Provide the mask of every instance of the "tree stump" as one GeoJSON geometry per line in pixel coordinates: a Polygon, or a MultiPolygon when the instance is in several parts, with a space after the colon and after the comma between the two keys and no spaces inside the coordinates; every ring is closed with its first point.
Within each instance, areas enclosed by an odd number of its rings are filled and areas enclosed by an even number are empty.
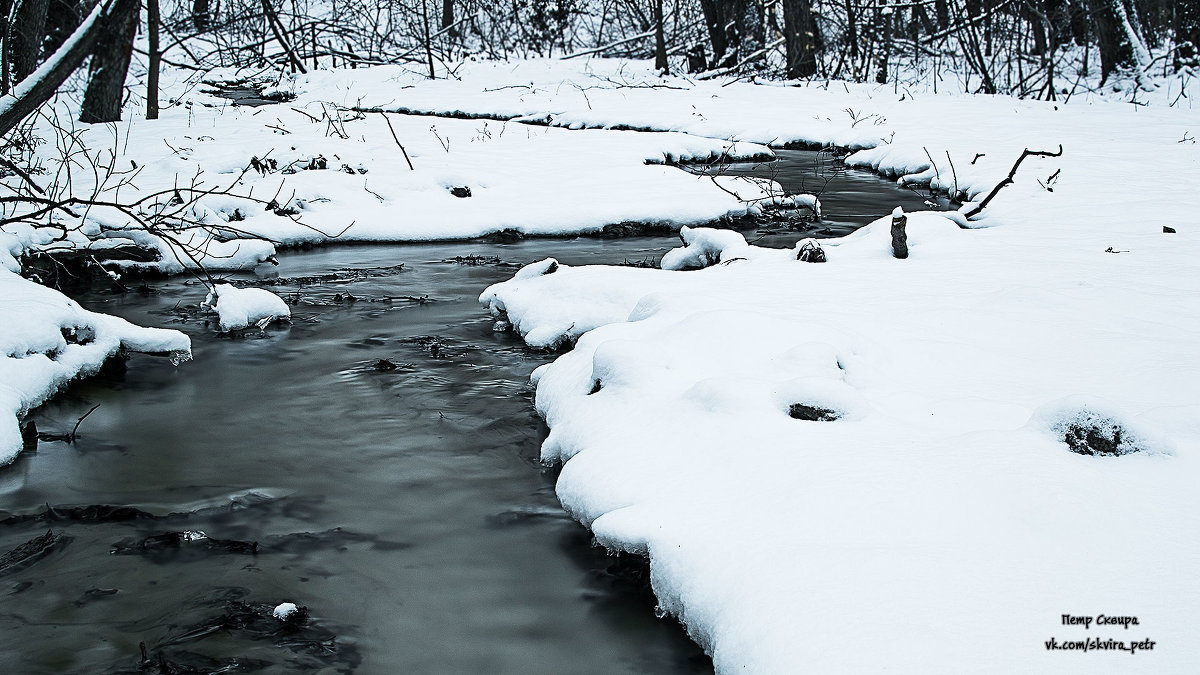
{"type": "Polygon", "coordinates": [[[892,215],[891,231],[893,255],[898,259],[906,259],[908,256],[908,248],[905,228],[907,222],[907,218],[901,207],[897,206],[892,215]]]}

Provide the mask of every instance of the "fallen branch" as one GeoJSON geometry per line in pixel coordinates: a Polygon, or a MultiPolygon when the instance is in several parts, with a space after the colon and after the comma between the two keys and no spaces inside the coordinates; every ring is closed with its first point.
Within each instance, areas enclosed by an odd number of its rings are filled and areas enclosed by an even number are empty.
{"type": "Polygon", "coordinates": [[[655,36],[655,31],[654,29],[629,37],[618,40],[601,46],[580,51],[560,57],[560,60],[566,60],[588,55],[600,53],[609,49],[643,39],[655,36]]]}
{"type": "Polygon", "coordinates": [[[1025,148],[1021,155],[1014,164],[1006,178],[996,185],[988,195],[975,207],[965,215],[968,219],[972,218],[981,212],[999,192],[1002,188],[1014,182],[1013,178],[1023,160],[1030,156],[1058,157],[1063,155],[1063,146],[1060,144],[1057,152],[1043,151],[1035,151],[1025,148]]]}

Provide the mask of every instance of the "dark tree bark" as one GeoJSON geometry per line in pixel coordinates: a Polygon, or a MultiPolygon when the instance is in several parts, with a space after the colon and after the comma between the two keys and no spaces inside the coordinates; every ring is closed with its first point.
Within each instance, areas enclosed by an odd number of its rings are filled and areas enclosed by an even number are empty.
{"type": "Polygon", "coordinates": [[[845,11],[847,18],[847,27],[846,40],[848,44],[850,57],[852,63],[856,63],[859,53],[857,22],[856,11],[853,6],[852,0],[844,0],[845,11]]]}
{"type": "Polygon", "coordinates": [[[1177,70],[1186,65],[1195,65],[1200,55],[1200,0],[1180,0],[1176,3],[1173,20],[1173,26],[1177,48],[1174,57],[1174,65],[1177,70]]]}
{"type": "Polygon", "coordinates": [[[818,70],[816,56],[820,41],[817,24],[811,9],[810,0],[782,0],[782,7],[784,23],[786,62],[786,76],[790,79],[794,79],[814,76],[818,70]]]}
{"type": "Polygon", "coordinates": [[[193,0],[192,5],[192,20],[196,30],[200,32],[204,32],[208,30],[211,24],[211,18],[210,0],[193,0]]]}
{"type": "Polygon", "coordinates": [[[158,119],[159,113],[159,74],[161,63],[161,56],[159,40],[160,17],[159,10],[159,0],[146,0],[147,15],[148,60],[146,119],[158,119]]]}
{"type": "Polygon", "coordinates": [[[948,28],[950,24],[950,14],[948,0],[935,0],[935,9],[937,25],[938,30],[944,30],[948,28]]]}
{"type": "Polygon", "coordinates": [[[43,53],[51,54],[59,48],[70,34],[78,27],[83,17],[79,0],[49,0],[46,22],[46,35],[43,44],[43,53]]]}
{"type": "Polygon", "coordinates": [[[1133,49],[1121,24],[1116,6],[1121,0],[1089,0],[1095,36],[1101,59],[1101,83],[1105,82],[1110,74],[1119,68],[1133,63],[1133,49]]]}
{"type": "MultiPolygon", "coordinates": [[[[0,48],[0,93],[7,94],[10,88],[10,79],[8,50],[5,48],[0,48]]],[[[0,37],[5,37],[6,41],[9,34],[9,19],[13,4],[13,0],[0,0],[0,37]]]]}
{"type": "Polygon", "coordinates": [[[1081,46],[1088,43],[1089,35],[1089,28],[1090,22],[1089,9],[1087,3],[1091,0],[1067,0],[1069,19],[1069,28],[1071,37],[1075,44],[1081,46]]]}
{"type": "Polygon", "coordinates": [[[21,0],[13,13],[12,25],[8,42],[9,62],[13,80],[18,81],[26,77],[37,68],[42,52],[42,44],[45,37],[48,0],[21,0]]]}
{"type": "Polygon", "coordinates": [[[86,123],[114,122],[120,120],[124,86],[138,24],[140,5],[140,0],[117,0],[118,4],[113,14],[105,24],[103,35],[96,41],[89,69],[89,79],[82,106],[80,121],[86,123]]]}
{"type": "Polygon", "coordinates": [[[447,30],[447,35],[453,38],[458,38],[458,28],[450,28],[455,24],[454,15],[454,9],[453,0],[442,0],[442,12],[440,29],[447,30]]]}
{"type": "Polygon", "coordinates": [[[655,0],[654,8],[655,22],[655,68],[660,72],[665,73],[669,73],[669,67],[666,50],[663,8],[663,0],[655,0]]]}
{"type": "Polygon", "coordinates": [[[729,65],[731,56],[725,26],[730,22],[726,10],[727,9],[726,0],[699,0],[705,19],[705,23],[713,50],[713,59],[709,65],[714,68],[729,65]]]}
{"type": "Polygon", "coordinates": [[[733,0],[735,7],[734,11],[735,27],[738,33],[740,51],[743,58],[754,52],[763,48],[766,43],[766,28],[763,18],[763,11],[759,0],[733,0]]]}
{"type": "Polygon", "coordinates": [[[880,23],[882,27],[879,47],[876,80],[877,84],[886,84],[888,80],[888,71],[892,38],[892,31],[893,15],[891,5],[883,6],[880,15],[880,23]]]}

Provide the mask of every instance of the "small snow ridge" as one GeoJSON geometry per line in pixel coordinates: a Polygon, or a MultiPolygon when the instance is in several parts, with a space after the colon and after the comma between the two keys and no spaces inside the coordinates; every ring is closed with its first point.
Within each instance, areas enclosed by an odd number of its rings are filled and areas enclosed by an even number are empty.
{"type": "Polygon", "coordinates": [[[1073,452],[1083,455],[1098,456],[1121,456],[1141,452],[1152,454],[1173,454],[1169,444],[1122,413],[1113,409],[1101,401],[1074,398],[1055,402],[1042,407],[1034,416],[1034,423],[1050,431],[1073,452]]]}
{"type": "Polygon", "coordinates": [[[556,259],[551,257],[523,266],[513,275],[512,279],[523,279],[536,277],[554,273],[558,270],[559,264],[556,259]]]}
{"type": "Polygon", "coordinates": [[[251,288],[240,289],[229,284],[216,284],[201,306],[217,313],[221,331],[229,331],[248,327],[253,324],[263,327],[273,321],[291,318],[290,309],[280,297],[265,289],[251,288]]]}

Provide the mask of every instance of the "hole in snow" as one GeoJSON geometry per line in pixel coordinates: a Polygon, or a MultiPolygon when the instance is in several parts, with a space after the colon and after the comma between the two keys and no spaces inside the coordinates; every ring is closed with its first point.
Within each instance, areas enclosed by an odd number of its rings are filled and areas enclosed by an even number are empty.
{"type": "Polygon", "coordinates": [[[1096,456],[1120,456],[1140,452],[1172,454],[1169,443],[1143,427],[1128,420],[1122,415],[1102,405],[1074,403],[1057,403],[1039,414],[1047,421],[1050,431],[1073,452],[1083,455],[1096,456]]]}
{"type": "Polygon", "coordinates": [[[600,380],[596,379],[591,390],[589,391],[588,396],[599,392],[602,388],[602,384],[600,380]]]}
{"type": "Polygon", "coordinates": [[[842,414],[837,411],[813,405],[798,403],[794,403],[789,408],[789,416],[795,419],[810,421],[834,421],[840,418],[842,414]]]}
{"type": "Polygon", "coordinates": [[[89,326],[64,326],[60,329],[63,337],[67,344],[73,344],[86,345],[92,342],[95,338],[95,331],[89,326]]]}

